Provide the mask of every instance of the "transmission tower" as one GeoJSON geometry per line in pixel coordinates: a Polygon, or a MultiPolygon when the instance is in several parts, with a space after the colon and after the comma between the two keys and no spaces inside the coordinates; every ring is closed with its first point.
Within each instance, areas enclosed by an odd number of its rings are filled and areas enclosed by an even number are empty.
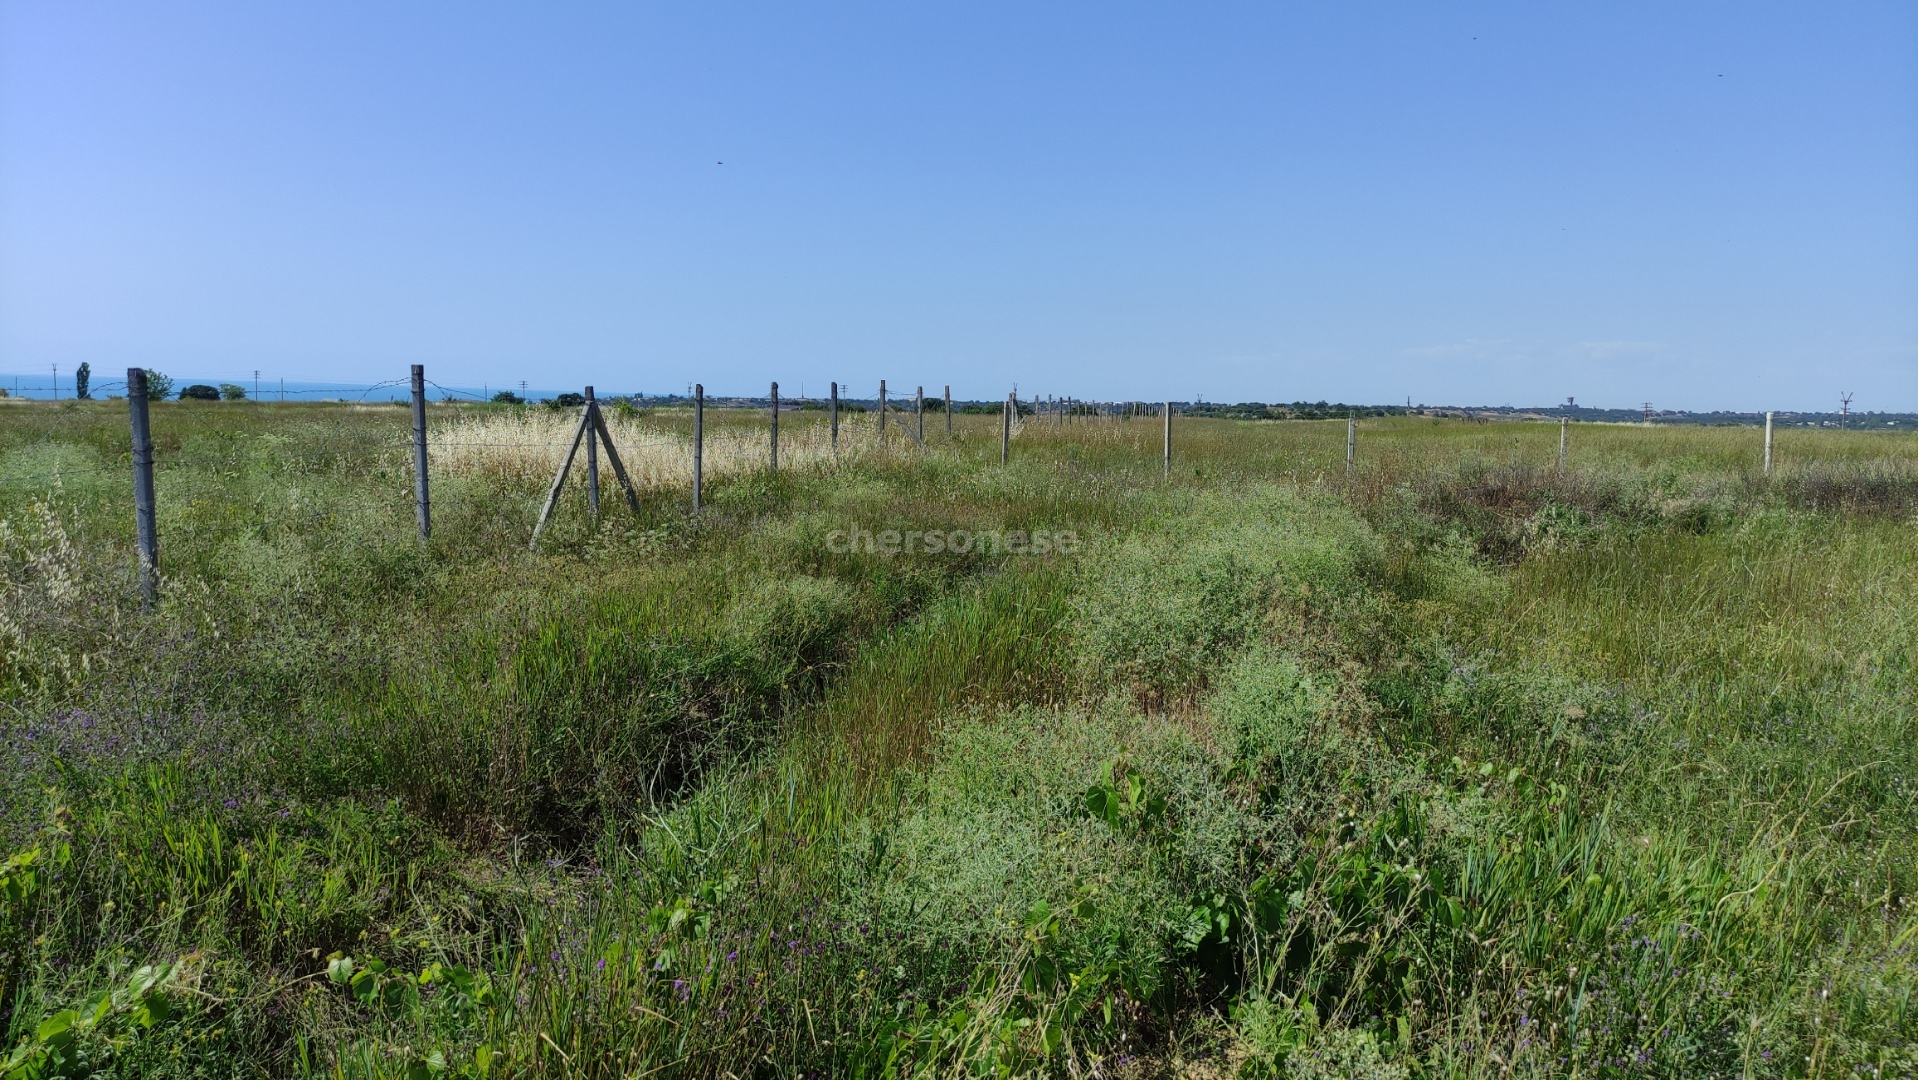
{"type": "Polygon", "coordinates": [[[1854,396],[1852,392],[1841,392],[1841,429],[1848,427],[1848,420],[1849,406],[1854,396]]]}
{"type": "Polygon", "coordinates": [[[1653,405],[1649,402],[1643,403],[1644,417],[1644,422],[1648,425],[1652,423],[1653,411],[1653,405]]]}

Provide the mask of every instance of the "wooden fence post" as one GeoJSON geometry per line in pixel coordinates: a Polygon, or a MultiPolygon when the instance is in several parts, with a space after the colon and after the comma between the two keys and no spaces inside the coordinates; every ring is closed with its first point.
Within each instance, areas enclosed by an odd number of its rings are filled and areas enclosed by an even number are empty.
{"type": "Polygon", "coordinates": [[[839,387],[835,380],[831,383],[830,426],[830,436],[831,448],[835,455],[838,451],[839,433],[839,387]]]}
{"type": "Polygon", "coordinates": [[[1558,473],[1560,477],[1565,476],[1567,463],[1569,417],[1561,417],[1561,429],[1558,450],[1558,473]]]}
{"type": "Polygon", "coordinates": [[[1763,467],[1764,475],[1768,476],[1772,473],[1773,451],[1773,412],[1768,410],[1765,415],[1763,467]]]}
{"type": "Polygon", "coordinates": [[[695,513],[700,511],[702,504],[703,456],[703,384],[695,384],[694,391],[693,474],[693,509],[695,513]]]}
{"type": "Polygon", "coordinates": [[[1348,416],[1348,427],[1346,445],[1346,470],[1349,474],[1353,469],[1355,460],[1356,438],[1356,421],[1354,417],[1348,416]]]}
{"type": "Polygon", "coordinates": [[[915,392],[915,402],[916,438],[917,443],[923,447],[924,443],[924,403],[923,386],[917,386],[915,392]]]}
{"type": "Polygon", "coordinates": [[[944,401],[946,433],[949,439],[953,436],[952,402],[950,384],[945,384],[944,389],[944,401]]]}
{"type": "Polygon", "coordinates": [[[415,488],[417,525],[419,540],[423,543],[429,540],[431,530],[426,431],[424,369],[422,364],[413,364],[411,368],[411,393],[414,453],[416,476],[415,488]]]}
{"type": "Polygon", "coordinates": [[[589,511],[592,518],[596,523],[600,512],[600,495],[597,447],[598,442],[596,426],[592,422],[597,410],[594,386],[583,387],[588,428],[585,440],[589,511]]]}
{"type": "Polygon", "coordinates": [[[146,370],[142,368],[129,368],[127,381],[130,419],[139,570],[143,610],[151,611],[157,601],[157,529],[153,472],[153,448],[150,434],[146,370]]]}
{"type": "Polygon", "coordinates": [[[771,383],[770,396],[770,470],[775,474],[778,470],[778,443],[779,409],[778,383],[775,381],[771,383]]]}
{"type": "Polygon", "coordinates": [[[878,409],[878,433],[881,445],[884,443],[886,412],[886,381],[882,379],[879,386],[878,409]]]}

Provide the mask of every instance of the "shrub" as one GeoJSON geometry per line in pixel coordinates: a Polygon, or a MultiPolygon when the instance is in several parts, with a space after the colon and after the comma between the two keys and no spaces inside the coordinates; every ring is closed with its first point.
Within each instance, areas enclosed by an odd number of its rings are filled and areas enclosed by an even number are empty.
{"type": "Polygon", "coordinates": [[[494,403],[516,405],[525,403],[525,399],[512,391],[503,390],[493,394],[490,400],[494,403]]]}
{"type": "Polygon", "coordinates": [[[1151,535],[1131,541],[1110,560],[1088,560],[1077,622],[1084,676],[1095,681],[1117,682],[1150,699],[1188,695],[1202,688],[1209,672],[1221,667],[1229,653],[1249,641],[1281,598],[1311,603],[1353,593],[1377,567],[1383,552],[1369,528],[1350,512],[1271,489],[1242,496],[1226,510],[1210,508],[1181,516],[1151,535]]]}
{"type": "Polygon", "coordinates": [[[1288,653],[1260,649],[1241,657],[1226,671],[1207,709],[1217,724],[1235,772],[1258,789],[1262,803],[1302,822],[1325,805],[1343,777],[1358,771],[1363,761],[1359,744],[1344,734],[1338,721],[1341,702],[1332,677],[1311,671],[1288,653]]]}
{"type": "Polygon", "coordinates": [[[247,396],[245,388],[238,384],[223,382],[219,384],[219,393],[221,398],[228,401],[245,400],[247,396]]]}
{"type": "Polygon", "coordinates": [[[180,400],[197,400],[216,401],[220,400],[220,392],[215,387],[203,384],[192,384],[181,390],[179,394],[180,400]]]}

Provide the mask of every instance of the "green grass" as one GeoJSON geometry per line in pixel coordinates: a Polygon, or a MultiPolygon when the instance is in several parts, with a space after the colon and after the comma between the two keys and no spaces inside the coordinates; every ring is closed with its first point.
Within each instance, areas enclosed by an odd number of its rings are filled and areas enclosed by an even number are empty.
{"type": "MultiPolygon", "coordinates": [[[[859,461],[718,480],[697,519],[680,491],[652,491],[591,521],[576,480],[538,554],[525,550],[541,485],[436,475],[433,543],[414,539],[405,412],[392,406],[172,404],[155,407],[164,603],[139,611],[121,405],[9,405],[0,416],[0,852],[17,855],[0,879],[0,1076],[430,1075],[1801,1076],[1911,1075],[1918,1067],[1913,889],[1918,885],[1918,441],[1907,434],[1785,430],[1766,478],[1756,429],[1577,426],[1560,476],[1556,426],[1368,419],[1348,475],[1342,422],[1179,421],[1173,475],[1161,476],[1158,422],[1027,422],[1001,468],[997,416],[966,416],[859,461]],[[1074,530],[1074,556],[834,553],[826,537],[853,524],[873,530],[1074,530]]],[[[751,430],[763,416],[713,410],[708,425],[751,430]]],[[[686,429],[686,410],[655,410],[653,423],[686,429]]]]}

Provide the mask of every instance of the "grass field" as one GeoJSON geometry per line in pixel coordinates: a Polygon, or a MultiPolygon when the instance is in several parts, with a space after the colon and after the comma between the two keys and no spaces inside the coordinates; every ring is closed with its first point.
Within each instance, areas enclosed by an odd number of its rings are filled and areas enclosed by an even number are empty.
{"type": "Polygon", "coordinates": [[[156,404],[162,605],[139,610],[124,404],[60,402],[0,408],[0,988],[0,1077],[461,1076],[1912,1077],[1918,1060],[1918,436],[1782,430],[1767,478],[1756,429],[1574,425],[1569,471],[1556,471],[1558,427],[1398,418],[1364,421],[1349,476],[1343,422],[1180,420],[1172,473],[1161,475],[1158,422],[1024,420],[1001,467],[997,416],[928,417],[926,447],[856,417],[835,456],[815,412],[782,416],[783,472],[763,469],[764,415],[709,410],[707,510],[688,513],[685,410],[608,414],[641,493],[637,515],[608,491],[596,524],[577,477],[536,554],[527,541],[571,416],[538,409],[433,407],[433,542],[415,540],[406,410],[385,405],[156,404]],[[1067,552],[955,551],[957,536],[1042,531],[1075,539],[1067,552]],[[845,550],[853,529],[919,535],[918,551],[845,550]]]}

